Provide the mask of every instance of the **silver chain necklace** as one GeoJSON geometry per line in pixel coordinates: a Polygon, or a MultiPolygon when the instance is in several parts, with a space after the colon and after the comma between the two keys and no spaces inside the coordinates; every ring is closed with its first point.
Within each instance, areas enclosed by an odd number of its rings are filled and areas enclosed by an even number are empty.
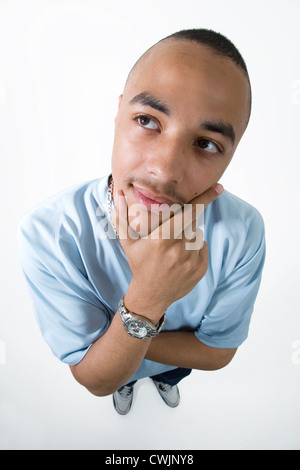
{"type": "Polygon", "coordinates": [[[112,225],[116,238],[119,242],[119,236],[117,231],[112,221],[112,217],[111,217],[113,210],[113,191],[114,187],[113,178],[111,174],[108,179],[107,201],[108,211],[109,215],[112,225]]]}

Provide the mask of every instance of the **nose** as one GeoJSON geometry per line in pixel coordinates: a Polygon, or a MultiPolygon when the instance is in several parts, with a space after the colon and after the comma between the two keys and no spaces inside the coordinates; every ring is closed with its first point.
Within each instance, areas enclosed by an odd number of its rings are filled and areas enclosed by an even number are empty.
{"type": "Polygon", "coordinates": [[[149,149],[147,153],[146,166],[147,172],[151,175],[152,179],[156,180],[163,184],[178,184],[182,182],[184,178],[184,170],[187,164],[185,152],[178,139],[171,139],[163,138],[165,139],[160,139],[149,149]]]}

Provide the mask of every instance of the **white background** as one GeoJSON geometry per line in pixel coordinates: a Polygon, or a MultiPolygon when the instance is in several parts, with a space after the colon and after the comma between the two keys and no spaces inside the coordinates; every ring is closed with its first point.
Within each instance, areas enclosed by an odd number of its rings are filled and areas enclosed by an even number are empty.
{"type": "Polygon", "coordinates": [[[225,0],[110,0],[72,0],[1,0],[0,5],[0,120],[1,282],[0,311],[0,449],[300,449],[300,292],[299,233],[300,87],[299,34],[300,0],[225,0]],[[253,86],[253,112],[249,127],[222,182],[226,188],[257,207],[265,219],[268,250],[262,285],[256,304],[249,337],[228,367],[218,372],[195,372],[181,384],[182,405],[173,410],[165,406],[148,378],[137,384],[133,410],[124,418],[113,410],[111,397],[95,398],[73,380],[68,367],[54,358],[38,329],[17,256],[15,234],[18,221],[25,212],[48,197],[74,184],[109,173],[114,121],[119,95],[131,66],[149,46],[172,32],[191,27],[204,27],[214,29],[228,36],[239,48],[247,63],[253,86]]]}

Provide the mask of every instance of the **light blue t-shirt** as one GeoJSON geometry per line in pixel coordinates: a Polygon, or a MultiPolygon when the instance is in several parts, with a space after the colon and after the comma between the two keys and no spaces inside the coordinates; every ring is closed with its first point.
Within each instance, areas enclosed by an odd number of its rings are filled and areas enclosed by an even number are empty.
{"type": "MultiPolygon", "coordinates": [[[[18,240],[20,260],[29,288],[37,320],[43,336],[53,352],[61,361],[73,366],[81,361],[92,344],[106,332],[118,307],[118,301],[127,291],[132,275],[122,246],[114,236],[108,213],[107,196],[107,176],[69,189],[49,199],[22,218],[18,230],[18,240]]],[[[170,306],[167,310],[163,331],[175,330],[192,331],[201,342],[216,348],[236,348],[247,338],[250,320],[259,287],[265,255],[264,226],[262,218],[256,209],[225,190],[204,212],[205,239],[209,247],[209,266],[206,274],[190,293],[170,306]]],[[[145,359],[131,380],[147,377],[175,368],[145,359]]]]}

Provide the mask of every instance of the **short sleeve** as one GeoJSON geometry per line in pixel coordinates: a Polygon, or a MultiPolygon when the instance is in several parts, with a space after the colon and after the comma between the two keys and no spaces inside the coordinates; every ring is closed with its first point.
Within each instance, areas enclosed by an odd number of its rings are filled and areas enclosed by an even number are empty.
{"type": "Polygon", "coordinates": [[[59,206],[48,211],[46,206],[33,214],[25,216],[19,224],[17,236],[20,262],[28,285],[36,317],[42,334],[55,356],[67,364],[74,365],[80,362],[94,341],[104,334],[111,321],[111,313],[98,297],[88,280],[76,241],[72,235],[66,231],[60,233],[59,242],[57,236],[57,229],[61,210],[59,206]]]}
{"type": "Polygon", "coordinates": [[[241,234],[235,247],[233,246],[229,255],[230,261],[234,260],[234,266],[230,273],[227,273],[218,285],[213,294],[200,325],[195,332],[196,337],[205,344],[212,347],[221,348],[235,348],[240,346],[244,342],[248,335],[249,326],[259,288],[261,282],[262,272],[265,259],[265,240],[263,219],[259,213],[255,212],[254,216],[251,221],[244,234],[241,234]],[[243,247],[242,252],[239,252],[239,246],[243,247]]]}

